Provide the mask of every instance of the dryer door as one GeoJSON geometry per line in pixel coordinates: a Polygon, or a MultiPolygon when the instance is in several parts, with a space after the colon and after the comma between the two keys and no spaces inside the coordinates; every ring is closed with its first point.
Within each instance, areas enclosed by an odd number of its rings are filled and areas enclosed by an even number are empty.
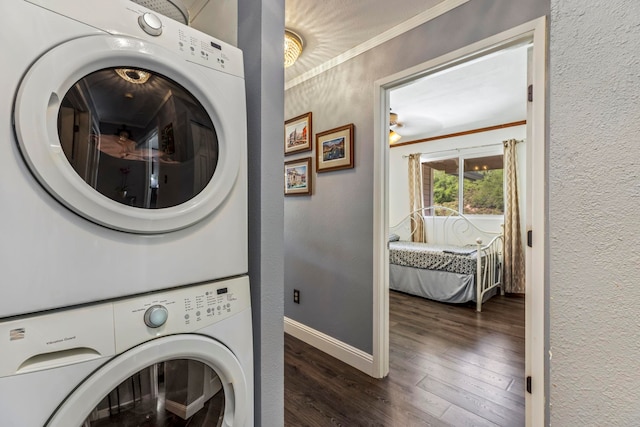
{"type": "Polygon", "coordinates": [[[133,38],[103,35],[75,39],[51,49],[35,62],[22,81],[15,102],[15,128],[21,151],[35,177],[58,201],[87,219],[110,228],[135,233],[160,233],[184,228],[201,220],[222,204],[234,185],[244,157],[246,142],[246,120],[243,79],[208,67],[190,62],[164,47],[133,38]]]}
{"type": "Polygon", "coordinates": [[[211,339],[199,335],[181,334],[157,339],[131,349],[101,367],[72,392],[47,422],[47,427],[94,426],[142,426],[146,425],[160,427],[240,426],[253,425],[252,412],[252,393],[239,361],[225,346],[211,339]]]}

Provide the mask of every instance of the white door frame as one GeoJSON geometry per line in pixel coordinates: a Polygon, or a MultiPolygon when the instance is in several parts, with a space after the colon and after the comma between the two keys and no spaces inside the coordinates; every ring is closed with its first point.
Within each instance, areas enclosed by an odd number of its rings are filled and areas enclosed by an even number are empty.
{"type": "Polygon", "coordinates": [[[533,43],[529,78],[533,85],[533,100],[528,111],[527,124],[527,167],[528,197],[525,224],[527,230],[533,230],[535,244],[526,250],[527,271],[526,275],[525,322],[525,347],[526,359],[524,376],[532,376],[532,394],[526,393],[526,426],[546,426],[546,413],[548,382],[545,349],[548,337],[545,333],[548,315],[546,289],[547,260],[546,255],[547,240],[546,223],[547,203],[546,170],[546,108],[547,26],[546,17],[542,17],[403,71],[376,81],[374,91],[374,195],[373,218],[374,222],[373,321],[373,375],[380,378],[386,376],[389,370],[389,337],[388,254],[387,241],[389,222],[388,214],[389,192],[388,184],[389,174],[388,114],[390,90],[418,78],[527,40],[533,43]]]}

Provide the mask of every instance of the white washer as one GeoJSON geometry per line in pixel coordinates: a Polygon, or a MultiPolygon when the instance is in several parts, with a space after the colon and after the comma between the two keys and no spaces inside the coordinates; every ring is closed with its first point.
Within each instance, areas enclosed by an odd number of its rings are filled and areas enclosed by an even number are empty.
{"type": "Polygon", "coordinates": [[[48,427],[153,425],[157,427],[172,426],[253,426],[253,364],[250,295],[248,279],[244,277],[89,306],[22,317],[0,323],[0,417],[2,426],[48,427]]]}
{"type": "Polygon", "coordinates": [[[241,50],[126,0],[7,0],[0,2],[0,32],[5,60],[0,62],[0,204],[2,208],[0,262],[0,318],[19,315],[247,274],[246,100],[241,50]]]}

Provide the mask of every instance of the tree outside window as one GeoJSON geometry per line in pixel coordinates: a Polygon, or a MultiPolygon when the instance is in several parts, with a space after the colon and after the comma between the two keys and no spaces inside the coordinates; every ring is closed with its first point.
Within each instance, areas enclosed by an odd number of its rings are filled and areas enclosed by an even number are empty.
{"type": "MultiPolygon", "coordinates": [[[[423,196],[425,206],[439,205],[447,207],[469,215],[504,215],[504,194],[503,159],[502,155],[487,156],[470,158],[459,157],[423,162],[423,196]],[[459,164],[463,165],[463,172],[461,177],[459,164]]],[[[450,215],[450,211],[425,212],[438,216],[450,215]]]]}

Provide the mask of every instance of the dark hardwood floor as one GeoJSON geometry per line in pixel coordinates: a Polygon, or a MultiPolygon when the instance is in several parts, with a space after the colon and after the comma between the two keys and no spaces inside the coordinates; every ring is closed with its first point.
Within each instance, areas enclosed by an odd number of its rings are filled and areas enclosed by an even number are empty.
{"type": "Polygon", "coordinates": [[[390,296],[390,373],[385,379],[374,379],[291,336],[285,334],[285,426],[308,426],[498,426],[515,427],[524,426],[524,298],[496,296],[484,305],[482,313],[476,313],[473,306],[443,304],[391,291],[390,296]]]}

